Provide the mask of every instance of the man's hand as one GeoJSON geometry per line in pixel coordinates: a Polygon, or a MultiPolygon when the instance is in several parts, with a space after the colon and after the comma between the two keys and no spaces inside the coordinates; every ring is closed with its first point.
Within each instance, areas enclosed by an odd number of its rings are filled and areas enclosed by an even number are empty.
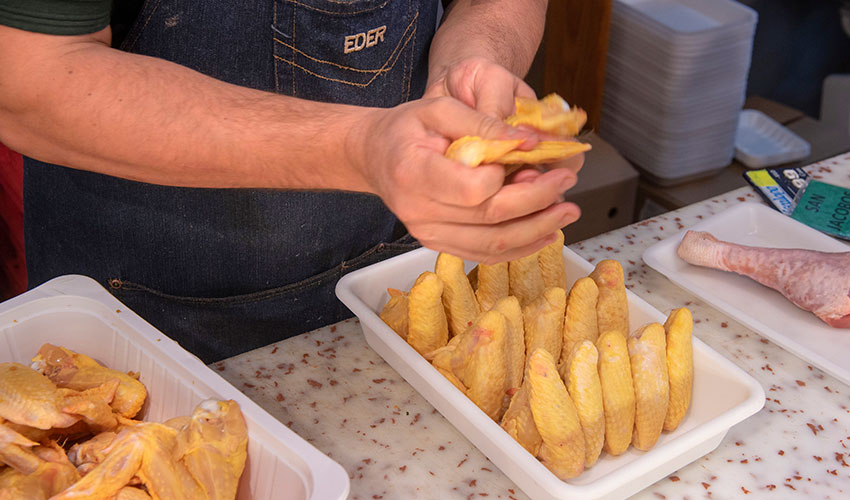
{"type": "Polygon", "coordinates": [[[471,57],[445,69],[445,73],[432,77],[425,92],[425,97],[451,96],[457,99],[478,111],[503,120],[514,112],[514,97],[536,98],[534,91],[521,79],[502,66],[480,57],[471,57]]]}
{"type": "Polygon", "coordinates": [[[476,111],[454,98],[440,97],[411,102],[394,108],[372,110],[365,118],[366,125],[351,132],[347,140],[348,148],[370,191],[378,194],[418,240],[427,247],[479,262],[494,263],[528,255],[553,241],[555,231],[577,219],[580,211],[574,204],[559,202],[561,193],[574,185],[577,179],[571,170],[561,169],[541,174],[531,181],[504,186],[504,168],[497,165],[487,165],[471,168],[446,158],[444,152],[450,141],[465,135],[477,135],[490,139],[525,138],[531,147],[537,141],[535,134],[510,127],[501,120],[476,111]]]}

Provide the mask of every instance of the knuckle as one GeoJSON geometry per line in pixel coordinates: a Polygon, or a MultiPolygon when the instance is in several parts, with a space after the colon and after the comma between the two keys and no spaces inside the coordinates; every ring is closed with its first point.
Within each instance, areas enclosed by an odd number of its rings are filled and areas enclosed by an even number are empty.
{"type": "Polygon", "coordinates": [[[503,222],[506,218],[504,208],[497,204],[493,203],[488,203],[483,206],[482,216],[481,218],[483,223],[488,224],[495,224],[503,222]]]}
{"type": "Polygon", "coordinates": [[[507,239],[504,235],[500,235],[492,239],[487,242],[484,249],[486,254],[487,258],[493,258],[498,255],[504,254],[509,247],[507,239]]]}
{"type": "Polygon", "coordinates": [[[481,205],[487,198],[488,194],[486,191],[486,187],[480,183],[470,183],[468,182],[461,185],[459,189],[460,205],[470,207],[481,205]]]}

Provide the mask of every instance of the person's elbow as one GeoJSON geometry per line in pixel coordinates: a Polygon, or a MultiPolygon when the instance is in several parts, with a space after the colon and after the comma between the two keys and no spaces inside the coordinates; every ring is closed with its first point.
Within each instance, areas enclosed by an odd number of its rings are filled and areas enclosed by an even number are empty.
{"type": "Polygon", "coordinates": [[[50,113],[57,111],[56,104],[61,98],[68,77],[73,76],[78,59],[63,57],[71,52],[93,46],[108,47],[111,40],[111,32],[108,27],[92,34],[64,36],[31,32],[0,25],[0,72],[0,142],[17,151],[25,151],[33,133],[32,129],[50,118],[50,113]]]}

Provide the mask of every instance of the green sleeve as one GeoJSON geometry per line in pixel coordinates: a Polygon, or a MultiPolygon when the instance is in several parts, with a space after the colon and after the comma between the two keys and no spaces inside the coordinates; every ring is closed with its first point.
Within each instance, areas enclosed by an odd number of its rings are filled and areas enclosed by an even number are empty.
{"type": "Polygon", "coordinates": [[[110,20],[111,0],[0,0],[0,25],[3,25],[28,31],[57,35],[75,35],[92,33],[100,30],[109,25],[110,20]]]}

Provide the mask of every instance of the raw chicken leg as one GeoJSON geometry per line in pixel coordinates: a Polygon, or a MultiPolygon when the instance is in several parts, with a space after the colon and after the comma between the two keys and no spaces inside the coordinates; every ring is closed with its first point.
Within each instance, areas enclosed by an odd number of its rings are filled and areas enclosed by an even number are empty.
{"type": "Polygon", "coordinates": [[[749,277],[762,284],[778,291],[800,308],[812,312],[829,325],[836,328],[850,328],[850,252],[830,253],[800,249],[785,249],[744,246],[719,240],[707,232],[687,231],[677,250],[679,257],[691,264],[734,272],[749,277]]]}

